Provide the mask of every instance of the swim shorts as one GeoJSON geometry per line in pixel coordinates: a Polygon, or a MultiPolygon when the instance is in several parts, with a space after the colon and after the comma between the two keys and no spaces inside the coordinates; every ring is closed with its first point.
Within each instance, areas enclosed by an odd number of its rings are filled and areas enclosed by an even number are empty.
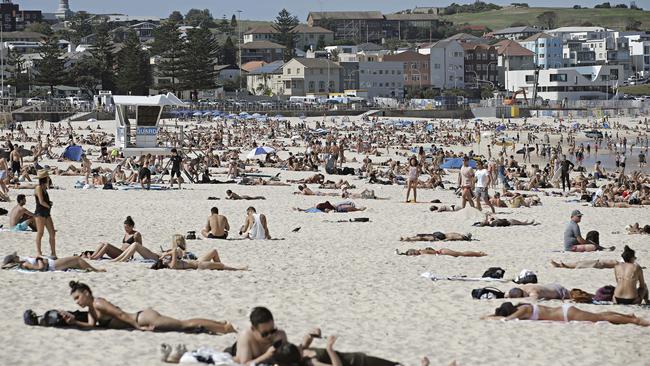
{"type": "Polygon", "coordinates": [[[12,230],[12,231],[21,232],[27,231],[30,229],[27,221],[23,221],[23,222],[17,224],[12,230]]]}

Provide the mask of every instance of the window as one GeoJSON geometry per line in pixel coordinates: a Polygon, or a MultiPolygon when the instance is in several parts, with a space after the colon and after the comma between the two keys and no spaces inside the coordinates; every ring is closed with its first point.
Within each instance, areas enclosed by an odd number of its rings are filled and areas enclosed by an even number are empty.
{"type": "Polygon", "coordinates": [[[293,73],[291,72],[291,68],[288,68],[287,70],[287,74],[291,75],[289,74],[293,73]]]}
{"type": "Polygon", "coordinates": [[[534,83],[534,75],[526,75],[526,78],[525,76],[526,83],[534,83]]]}
{"type": "Polygon", "coordinates": [[[545,45],[546,44],[542,43],[538,46],[541,48],[545,47],[545,45]]]}
{"type": "MultiPolygon", "coordinates": [[[[395,75],[395,70],[391,70],[391,74],[394,75],[395,75]]],[[[387,69],[386,74],[388,74],[388,70],[387,69]]]]}
{"type": "Polygon", "coordinates": [[[417,68],[417,64],[414,62],[412,63],[411,64],[411,69],[415,69],[417,68]]]}
{"type": "Polygon", "coordinates": [[[324,74],[324,69],[322,68],[320,68],[319,71],[321,75],[324,74]]]}
{"type": "Polygon", "coordinates": [[[440,64],[434,64],[434,69],[440,69],[440,64]]]}
{"type": "Polygon", "coordinates": [[[314,92],[315,90],[315,83],[314,81],[310,81],[308,86],[309,92],[314,92]]]}
{"type": "Polygon", "coordinates": [[[546,56],[543,54],[539,54],[539,58],[543,58],[546,56]]]}
{"type": "Polygon", "coordinates": [[[551,74],[550,77],[550,81],[553,82],[566,82],[567,80],[567,74],[551,74]]]}
{"type": "Polygon", "coordinates": [[[379,70],[379,75],[383,75],[383,70],[379,70]]]}
{"type": "Polygon", "coordinates": [[[453,81],[454,80],[453,76],[449,76],[449,81],[453,81]]]}

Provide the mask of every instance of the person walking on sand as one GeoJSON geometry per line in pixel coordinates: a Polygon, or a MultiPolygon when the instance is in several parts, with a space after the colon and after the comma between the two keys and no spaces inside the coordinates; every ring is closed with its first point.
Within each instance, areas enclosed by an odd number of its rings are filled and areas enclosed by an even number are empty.
{"type": "Polygon", "coordinates": [[[495,209],[490,200],[488,192],[488,187],[490,186],[492,178],[490,172],[486,169],[485,169],[483,161],[478,161],[477,166],[477,170],[475,174],[475,179],[476,185],[475,189],[476,199],[476,208],[480,211],[482,210],[481,203],[481,198],[486,205],[490,207],[492,213],[495,213],[495,209]]]}
{"type": "Polygon", "coordinates": [[[463,160],[463,165],[460,170],[458,177],[458,186],[460,187],[462,200],[461,203],[461,209],[464,209],[467,203],[469,203],[471,207],[475,207],[472,197],[472,187],[474,183],[474,170],[469,165],[469,157],[464,155],[463,160]]]}
{"type": "Polygon", "coordinates": [[[48,232],[51,255],[51,259],[56,259],[56,246],[55,231],[53,221],[51,215],[52,202],[50,201],[47,189],[50,183],[49,173],[45,170],[39,170],[37,174],[38,182],[38,186],[35,187],[34,192],[36,207],[34,213],[37,231],[36,238],[36,257],[42,257],[42,251],[41,246],[42,238],[46,228],[48,232]]]}

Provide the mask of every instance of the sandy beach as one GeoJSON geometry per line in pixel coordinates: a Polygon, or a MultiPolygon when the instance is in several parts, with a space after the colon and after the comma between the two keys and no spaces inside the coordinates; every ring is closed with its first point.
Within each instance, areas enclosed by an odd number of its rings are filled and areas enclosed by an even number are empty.
{"type": "MultiPolygon", "coordinates": [[[[266,306],[273,312],[277,326],[287,332],[289,339],[297,343],[312,327],[321,326],[324,335],[338,335],[337,351],[360,351],[409,365],[418,365],[422,356],[429,356],[433,365],[447,365],[455,360],[459,365],[648,365],[650,356],[647,340],[650,328],[602,323],[527,321],[508,322],[479,320],[492,312],[504,300],[473,300],[470,290],[491,285],[507,292],[514,283],[434,281],[421,277],[422,272],[479,277],[490,267],[503,267],[509,280],[525,269],[534,271],[542,284],[556,283],[590,292],[616,283],[612,269],[553,269],[549,260],[618,259],[625,244],[633,248],[641,266],[649,264],[648,235],[628,235],[623,228],[630,223],[650,224],[650,208],[596,208],[562,197],[542,196],[542,206],[496,209],[499,217],[538,221],[540,226],[493,228],[471,226],[484,215],[472,208],[450,213],[430,213],[428,202],[438,198],[444,204],[459,204],[460,200],[450,189],[418,189],[418,203],[404,203],[405,186],[370,185],[354,176],[326,176],[328,180],[348,179],[358,191],[368,187],[387,200],[354,200],[367,211],[351,213],[305,213],[292,210],[339,198],[293,195],[297,185],[284,187],[186,184],[181,191],[118,191],[74,189],[74,183],[84,177],[52,176],[53,183],[62,189],[50,190],[59,257],[94,249],[100,241],[119,244],[123,235],[122,223],[127,215],[132,216],[146,246],[155,251],[170,247],[171,235],[201,230],[213,205],[228,218],[233,229],[243,224],[248,205],[267,215],[271,236],[285,240],[263,241],[241,240],[189,240],[188,250],[198,255],[216,247],[224,263],[251,267],[248,272],[150,270],[148,264],[93,261],[94,266],[106,269],[106,273],[0,271],[1,343],[4,349],[0,364],[105,365],[158,365],[160,343],[185,343],[189,349],[205,346],[222,349],[235,343],[235,335],[222,336],[114,330],[86,331],[25,326],[21,315],[28,308],[40,314],[50,309],[79,310],[69,295],[68,281],[79,280],[90,285],[96,297],[104,297],[130,313],[149,307],[176,318],[204,317],[231,321],[239,330],[249,327],[248,314],[253,306],[266,306]],[[574,209],[583,211],[582,231],[599,230],[601,244],[617,246],[614,252],[562,253],[562,232],[574,209]],[[427,247],[485,251],[487,257],[471,258],[440,256],[404,257],[394,251],[427,247]],[[470,233],[477,240],[469,242],[403,243],[399,237],[436,231],[470,233]],[[266,196],[264,201],[224,201],[227,188],[241,194],[266,196]],[[371,222],[336,222],[366,216],[371,222]]],[[[34,254],[34,233],[17,233],[0,231],[0,256],[16,251],[24,256],[34,254]]],[[[650,319],[650,307],[578,304],[579,309],[591,311],[616,311],[650,319]]],[[[313,173],[262,168],[263,174],[280,174],[281,180],[305,178],[313,173]]],[[[10,191],[11,202],[0,202],[0,207],[10,210],[19,192],[28,195],[27,209],[35,208],[32,189],[10,191]]],[[[391,154],[372,158],[375,163],[397,158],[405,163],[404,150],[391,149],[391,154]]],[[[98,122],[105,131],[114,133],[114,121],[98,122]]],[[[639,119],[615,118],[620,122],[634,127],[639,119]]],[[[455,187],[457,170],[443,177],[455,187]]],[[[70,163],[45,160],[41,163],[63,167],[70,163]]],[[[528,119],[528,123],[552,123],[552,119],[528,119]]],[[[34,135],[34,123],[24,123],[29,134],[34,135]]],[[[454,151],[479,150],[475,147],[453,147],[454,151]]],[[[561,301],[552,300],[539,303],[558,307],[561,301]]],[[[362,161],[364,155],[345,153],[349,157],[362,161]]],[[[0,216],[0,224],[8,227],[8,216],[0,216]]],[[[278,155],[285,160],[289,151],[279,151],[278,155]]],[[[485,155],[488,138],[479,149],[485,155]]],[[[325,347],[325,340],[317,340],[315,346],[325,347]]],[[[73,122],[75,129],[89,124],[73,122]]],[[[290,150],[303,153],[304,145],[290,150]]],[[[630,167],[635,169],[637,160],[630,160],[630,167]]],[[[355,169],[361,163],[348,163],[355,169]]],[[[226,175],[213,176],[224,181],[226,175]]],[[[45,240],[44,251],[50,253],[45,240]]]]}

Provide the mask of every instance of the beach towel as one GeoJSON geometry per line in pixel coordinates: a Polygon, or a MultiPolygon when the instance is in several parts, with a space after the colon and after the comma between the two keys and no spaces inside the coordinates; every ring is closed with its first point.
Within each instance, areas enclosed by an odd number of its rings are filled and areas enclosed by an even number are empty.
{"type": "MultiPolygon", "coordinates": [[[[123,186],[118,186],[117,190],[125,191],[132,190],[142,190],[142,188],[140,184],[131,184],[133,185],[123,186]]],[[[166,186],[155,185],[151,185],[149,190],[167,190],[170,188],[166,186]]]]}
{"type": "Polygon", "coordinates": [[[469,277],[462,275],[454,275],[450,276],[444,275],[438,275],[430,272],[426,272],[421,274],[421,276],[429,279],[433,281],[447,280],[452,281],[472,281],[472,282],[476,281],[497,282],[510,282],[506,279],[498,279],[486,277],[469,277]]]}
{"type": "Polygon", "coordinates": [[[305,210],[302,212],[309,213],[322,213],[324,212],[316,208],[310,208],[305,210]]]}
{"type": "Polygon", "coordinates": [[[238,364],[234,362],[231,355],[227,353],[217,351],[213,349],[206,347],[201,347],[194,351],[184,353],[179,362],[180,363],[194,363],[192,364],[201,363],[210,364],[218,366],[238,366],[238,364]]]}

